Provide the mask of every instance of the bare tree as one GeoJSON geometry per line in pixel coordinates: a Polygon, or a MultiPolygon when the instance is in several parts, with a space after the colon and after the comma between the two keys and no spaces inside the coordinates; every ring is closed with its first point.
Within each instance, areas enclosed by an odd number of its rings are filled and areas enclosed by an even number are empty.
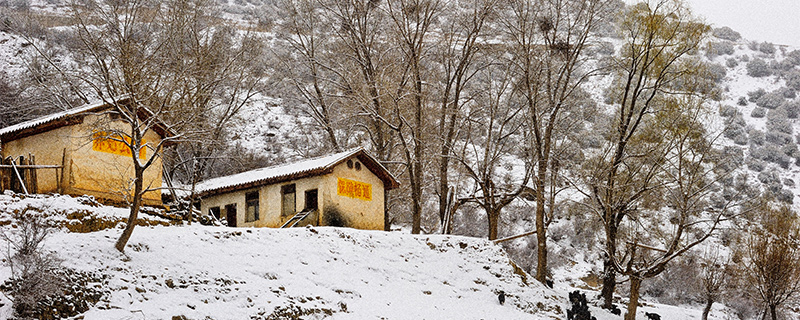
{"type": "MultiPolygon", "coordinates": [[[[703,90],[688,90],[680,85],[683,80],[690,79],[689,75],[700,70],[686,57],[698,49],[708,31],[709,27],[694,20],[685,5],[678,0],[659,0],[639,3],[625,10],[619,24],[620,32],[624,40],[620,55],[612,64],[616,79],[608,94],[617,108],[613,116],[610,130],[606,137],[608,144],[597,156],[587,162],[586,184],[589,190],[584,192],[592,202],[592,207],[601,219],[604,226],[605,244],[602,298],[604,307],[610,308],[616,283],[616,272],[614,258],[617,254],[619,228],[624,219],[644,204],[647,196],[660,186],[656,175],[660,169],[660,155],[654,153],[664,149],[648,142],[647,136],[642,133],[644,124],[666,104],[665,98],[677,95],[695,95],[704,94],[703,90]]],[[[641,270],[633,272],[641,278],[641,270]]],[[[676,248],[671,254],[681,251],[676,248]]]]}
{"type": "Polygon", "coordinates": [[[325,13],[325,7],[315,0],[286,0],[281,2],[281,9],[288,18],[281,26],[282,39],[287,45],[288,51],[279,54],[282,71],[288,75],[287,79],[307,112],[324,131],[331,148],[336,151],[341,151],[342,147],[336,132],[336,113],[342,112],[341,101],[337,97],[342,89],[341,85],[342,70],[335,67],[335,59],[332,55],[338,54],[334,43],[336,39],[331,31],[333,24],[330,18],[330,14],[325,13]]]}
{"type": "Polygon", "coordinates": [[[723,221],[735,216],[741,200],[736,196],[722,204],[712,205],[711,198],[719,188],[719,183],[726,177],[726,173],[718,174],[714,167],[724,161],[714,143],[717,137],[706,130],[705,125],[708,121],[708,114],[704,112],[703,101],[692,96],[668,98],[652,118],[646,120],[642,125],[642,143],[653,146],[650,152],[641,156],[639,161],[658,164],[645,167],[657,172],[648,193],[642,196],[653,205],[644,205],[640,208],[633,208],[626,213],[625,220],[619,227],[619,239],[624,241],[610,258],[616,271],[630,278],[630,295],[626,320],[635,320],[641,282],[662,273],[670,262],[712,236],[723,221]]]}
{"type": "Polygon", "coordinates": [[[557,151],[559,138],[576,120],[570,113],[581,106],[573,101],[583,85],[597,70],[587,66],[584,49],[591,45],[592,33],[601,18],[610,15],[606,11],[610,1],[602,0],[563,1],[559,0],[513,0],[504,23],[505,31],[513,57],[511,61],[517,78],[516,92],[523,98],[527,108],[530,152],[534,168],[532,182],[536,197],[536,207],[535,220],[537,240],[537,265],[535,278],[544,284],[547,274],[547,248],[546,217],[553,208],[557,195],[551,187],[558,178],[558,160],[553,158],[557,151]]]}
{"type": "Polygon", "coordinates": [[[450,194],[450,166],[454,144],[460,130],[457,126],[461,122],[463,105],[471,100],[471,94],[467,94],[469,83],[474,77],[481,65],[476,65],[477,56],[483,52],[479,39],[485,37],[488,29],[487,22],[491,22],[496,12],[497,0],[477,0],[469,2],[445,3],[445,10],[451,11],[453,15],[445,19],[440,27],[442,36],[436,49],[436,61],[442,70],[436,91],[440,96],[440,101],[438,127],[438,140],[440,151],[438,174],[439,217],[444,233],[449,232],[445,223],[452,212],[453,198],[455,193],[450,194]]]}
{"type": "Polygon", "coordinates": [[[701,319],[707,320],[714,303],[719,301],[725,290],[725,288],[732,273],[731,269],[733,264],[730,257],[723,257],[719,245],[706,250],[700,261],[701,265],[700,275],[701,285],[701,297],[705,303],[701,319]]]}
{"type": "Polygon", "coordinates": [[[522,171],[519,171],[520,163],[509,163],[524,137],[524,117],[525,105],[508,100],[512,84],[512,75],[507,64],[495,62],[478,71],[477,81],[483,89],[474,99],[474,104],[464,126],[468,136],[464,141],[462,154],[457,158],[474,184],[472,192],[463,201],[476,203],[486,212],[488,223],[488,238],[493,241],[499,237],[499,224],[502,210],[526,190],[530,167],[527,162],[521,163],[522,171]],[[515,180],[513,176],[522,177],[521,181],[515,180]],[[510,168],[503,171],[499,168],[510,168]]]}
{"type": "Polygon", "coordinates": [[[744,248],[746,279],[754,288],[757,293],[757,298],[763,303],[764,311],[761,319],[778,320],[778,310],[786,303],[800,294],[800,223],[796,214],[788,206],[772,207],[768,204],[763,204],[757,212],[762,219],[761,226],[756,226],[745,242],[744,248]]]}
{"type": "Polygon", "coordinates": [[[395,116],[397,123],[393,126],[398,135],[407,175],[410,186],[412,219],[412,234],[419,234],[421,230],[424,171],[424,153],[428,139],[423,136],[425,132],[429,91],[423,87],[423,83],[426,78],[424,60],[429,54],[428,45],[435,20],[441,8],[439,0],[389,0],[387,4],[387,14],[392,22],[392,33],[401,49],[402,57],[401,71],[403,75],[399,89],[393,95],[393,102],[395,116]]]}
{"type": "MultiPolygon", "coordinates": [[[[240,84],[253,80],[250,71],[242,67],[243,57],[258,43],[254,39],[239,35],[237,30],[213,25],[214,18],[206,14],[207,4],[204,0],[180,0],[160,2],[132,0],[122,1],[75,3],[71,6],[70,17],[75,36],[72,52],[81,66],[73,69],[60,68],[45,50],[39,50],[40,54],[66,78],[89,89],[85,96],[93,95],[111,107],[96,125],[98,130],[92,139],[104,139],[123,144],[129,149],[133,174],[128,190],[124,192],[131,207],[127,225],[114,247],[123,252],[136,224],[144,193],[156,191],[161,186],[145,185],[144,176],[145,170],[161,163],[161,152],[164,146],[193,137],[197,139],[210,133],[199,134],[201,124],[221,124],[207,119],[210,113],[229,115],[252,96],[254,87],[240,84]],[[156,142],[144,138],[153,131],[159,132],[163,138],[156,142]],[[232,38],[248,39],[236,45],[230,42],[232,38]],[[222,52],[235,47],[242,48],[231,52],[222,52]]],[[[229,117],[221,116],[216,121],[227,121],[229,117]]]]}

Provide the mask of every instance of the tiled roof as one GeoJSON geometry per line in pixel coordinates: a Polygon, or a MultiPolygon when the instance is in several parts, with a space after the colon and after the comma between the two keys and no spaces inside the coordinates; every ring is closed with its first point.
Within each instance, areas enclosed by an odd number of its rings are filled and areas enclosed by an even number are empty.
{"type": "Polygon", "coordinates": [[[196,192],[201,196],[221,193],[285,181],[326,173],[340,163],[354,156],[358,156],[371,171],[383,180],[386,189],[394,189],[398,184],[395,177],[376,160],[365,152],[363,148],[357,148],[351,150],[320,157],[269,167],[257,169],[233,175],[215,178],[204,181],[197,185],[196,192]]]}

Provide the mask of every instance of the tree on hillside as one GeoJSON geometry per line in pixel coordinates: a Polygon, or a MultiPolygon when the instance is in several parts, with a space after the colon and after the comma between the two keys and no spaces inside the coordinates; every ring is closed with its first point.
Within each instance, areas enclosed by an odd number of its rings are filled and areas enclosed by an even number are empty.
{"type": "Polygon", "coordinates": [[[424,173],[425,155],[429,139],[425,137],[429,114],[427,110],[430,102],[430,90],[423,87],[429,77],[426,62],[430,54],[429,44],[432,40],[432,34],[435,21],[441,10],[440,0],[388,0],[386,8],[388,17],[392,22],[391,35],[401,52],[401,67],[398,71],[402,72],[399,89],[391,94],[396,122],[393,127],[400,142],[400,152],[404,161],[410,189],[412,222],[411,234],[417,234],[421,232],[424,173]]]}
{"type": "Polygon", "coordinates": [[[476,62],[481,54],[486,54],[478,40],[486,36],[489,24],[495,19],[497,0],[476,0],[456,3],[445,3],[445,10],[452,12],[452,16],[446,16],[440,25],[441,37],[434,49],[436,66],[441,68],[435,90],[439,100],[438,121],[438,141],[432,141],[439,144],[440,152],[438,160],[438,181],[439,217],[443,233],[449,233],[447,222],[450,218],[455,192],[451,193],[450,166],[454,151],[454,145],[461,129],[457,126],[464,118],[463,112],[464,106],[471,100],[473,95],[469,90],[477,71],[484,66],[476,62]]]}
{"type": "Polygon", "coordinates": [[[535,278],[544,284],[547,276],[547,242],[546,217],[552,212],[557,195],[554,186],[558,178],[558,159],[554,159],[566,132],[578,119],[573,115],[582,105],[575,99],[582,87],[597,70],[587,66],[584,50],[591,45],[592,34],[602,18],[609,15],[609,0],[550,1],[513,0],[502,25],[507,38],[516,85],[515,94],[519,95],[527,109],[529,146],[533,170],[532,182],[536,197],[535,219],[537,242],[537,265],[535,278]]]}
{"type": "Polygon", "coordinates": [[[745,240],[743,251],[745,270],[745,276],[748,283],[753,286],[756,292],[756,298],[763,303],[763,312],[762,319],[778,320],[778,310],[792,299],[800,296],[800,222],[796,213],[787,206],[772,207],[768,204],[763,204],[756,212],[761,219],[761,225],[756,227],[745,240]]]}
{"type": "MultiPolygon", "coordinates": [[[[650,137],[642,132],[645,124],[675,96],[703,95],[706,91],[701,88],[684,88],[681,84],[703,69],[686,58],[698,49],[710,28],[694,20],[685,5],[678,0],[658,0],[639,3],[626,9],[619,20],[619,32],[624,41],[619,57],[614,60],[611,67],[616,79],[610,91],[609,96],[616,108],[605,136],[607,144],[596,156],[586,162],[584,176],[588,190],[581,191],[591,200],[591,207],[600,218],[604,226],[605,244],[602,298],[604,307],[610,308],[616,283],[616,270],[626,268],[613,262],[617,254],[619,229],[625,218],[647,204],[647,197],[662,184],[657,178],[662,159],[666,154],[660,146],[649,142],[650,137]]],[[[679,106],[674,112],[682,112],[679,106]]],[[[680,250],[676,248],[670,254],[680,250]]]]}
{"type": "Polygon", "coordinates": [[[335,59],[332,55],[337,54],[335,46],[330,15],[325,13],[325,7],[315,0],[283,0],[278,10],[283,10],[288,19],[281,25],[279,34],[286,45],[286,51],[277,52],[281,66],[280,70],[285,74],[292,90],[288,94],[291,99],[298,100],[310,116],[324,131],[331,148],[335,151],[341,151],[343,146],[336,131],[341,128],[337,123],[342,111],[341,99],[336,99],[341,89],[340,80],[343,76],[342,71],[336,67],[335,59]]]}
{"type": "MultiPolygon", "coordinates": [[[[381,2],[349,0],[347,1],[320,1],[322,12],[328,20],[338,22],[331,28],[336,41],[332,48],[333,52],[328,57],[336,59],[329,63],[335,66],[328,70],[335,73],[336,78],[326,78],[327,81],[336,81],[336,92],[341,100],[343,113],[354,118],[354,129],[361,133],[369,143],[375,153],[376,158],[392,170],[397,170],[394,159],[397,142],[396,121],[390,94],[399,90],[401,75],[398,48],[386,42],[390,37],[388,29],[391,23],[381,2]]],[[[384,228],[388,231],[392,223],[389,216],[390,202],[390,192],[384,191],[384,228]]]]}
{"type": "Polygon", "coordinates": [[[67,69],[59,66],[46,50],[39,50],[40,54],[66,78],[88,88],[88,94],[101,100],[112,107],[103,123],[97,123],[97,132],[92,139],[105,139],[122,143],[130,149],[133,177],[125,193],[129,198],[130,212],[127,225],[115,246],[122,253],[136,223],[144,192],[159,191],[153,186],[144,184],[143,176],[146,170],[161,161],[161,153],[164,146],[191,138],[199,140],[208,136],[205,125],[227,121],[228,117],[212,118],[219,114],[231,114],[222,109],[236,109],[251,96],[253,87],[239,88],[252,74],[240,65],[248,51],[255,42],[244,41],[234,44],[232,40],[240,37],[237,30],[215,24],[217,19],[206,14],[209,5],[201,0],[181,0],[158,2],[128,0],[124,1],[74,3],[70,8],[70,17],[74,30],[74,38],[70,48],[78,67],[67,69]],[[160,131],[165,138],[156,143],[144,138],[152,130],[160,131]]]}
{"type": "Polygon", "coordinates": [[[527,162],[515,163],[514,156],[524,138],[525,105],[507,100],[512,87],[512,75],[509,70],[510,65],[502,63],[491,63],[478,72],[476,79],[480,93],[475,96],[470,106],[470,113],[462,127],[466,136],[459,148],[463,151],[454,154],[457,160],[462,166],[473,183],[473,189],[463,201],[476,203],[485,211],[488,222],[488,238],[493,241],[499,237],[499,227],[502,210],[526,190],[531,166],[527,162]]]}
{"type": "Polygon", "coordinates": [[[618,230],[619,246],[609,258],[617,272],[630,277],[630,294],[626,320],[635,319],[641,285],[644,280],[656,276],[664,271],[669,263],[712,236],[722,222],[736,216],[740,201],[739,197],[732,196],[722,203],[712,204],[712,198],[721,188],[720,184],[729,173],[714,168],[727,161],[713,143],[718,135],[712,135],[704,126],[710,119],[704,110],[702,100],[691,96],[665,98],[662,105],[652,118],[645,119],[641,129],[643,134],[631,142],[651,146],[636,160],[627,160],[626,164],[655,172],[652,185],[643,197],[646,202],[629,209],[618,230]],[[636,161],[658,164],[651,166],[635,166],[636,161]]]}

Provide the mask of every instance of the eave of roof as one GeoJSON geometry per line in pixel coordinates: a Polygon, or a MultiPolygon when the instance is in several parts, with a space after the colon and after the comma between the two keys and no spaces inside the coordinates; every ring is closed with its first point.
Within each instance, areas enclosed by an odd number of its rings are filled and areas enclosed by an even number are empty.
{"type": "Polygon", "coordinates": [[[351,150],[334,154],[271,167],[257,169],[237,174],[207,180],[198,184],[196,191],[199,196],[203,197],[241,190],[314,176],[323,175],[332,172],[334,167],[353,157],[357,157],[375,175],[384,182],[384,189],[389,190],[399,187],[399,181],[382,165],[362,148],[357,148],[351,150]]]}
{"type": "MultiPolygon", "coordinates": [[[[104,101],[86,105],[52,114],[20,123],[0,129],[0,141],[5,142],[16,140],[25,137],[58,128],[62,126],[80,123],[73,120],[84,113],[95,112],[110,108],[112,102],[121,103],[125,103],[130,98],[127,94],[122,96],[115,98],[110,102],[104,101]]],[[[157,133],[163,137],[176,136],[175,132],[158,120],[152,129],[157,133]]],[[[147,116],[153,116],[153,112],[145,107],[142,112],[147,114],[147,116]]]]}

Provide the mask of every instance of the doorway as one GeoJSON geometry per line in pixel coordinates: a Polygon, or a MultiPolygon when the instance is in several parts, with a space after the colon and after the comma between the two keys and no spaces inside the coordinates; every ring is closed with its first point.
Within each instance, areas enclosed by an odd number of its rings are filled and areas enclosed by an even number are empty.
{"type": "Polygon", "coordinates": [[[305,191],[305,211],[313,209],[315,210],[318,209],[318,190],[316,189],[311,189],[313,190],[309,190],[305,191]]]}
{"type": "Polygon", "coordinates": [[[229,227],[236,227],[237,225],[237,208],[235,203],[233,204],[229,204],[225,206],[226,216],[227,223],[229,227]]]}

